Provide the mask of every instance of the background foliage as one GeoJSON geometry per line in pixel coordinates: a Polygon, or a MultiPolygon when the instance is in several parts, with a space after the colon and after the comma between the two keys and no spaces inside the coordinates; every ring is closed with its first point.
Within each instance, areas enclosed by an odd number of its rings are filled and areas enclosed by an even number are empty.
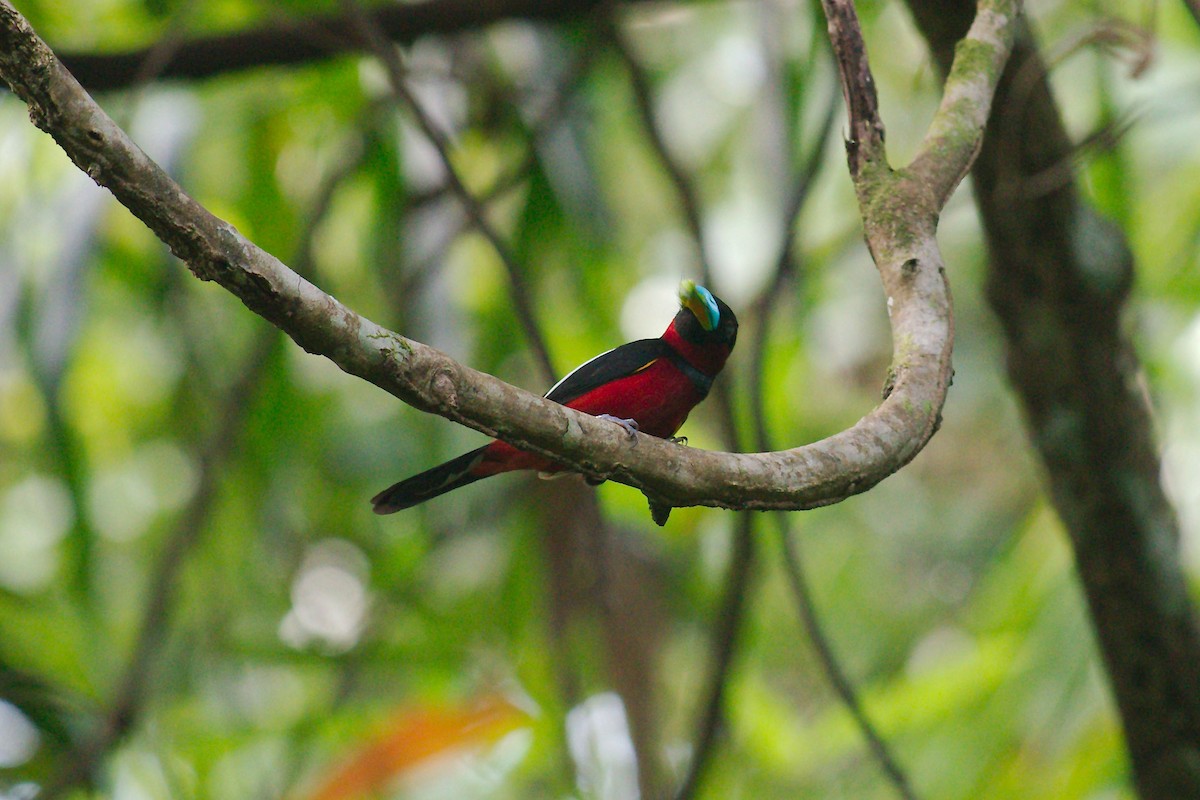
{"type": "MultiPolygon", "coordinates": [[[[635,727],[642,791],[674,785],[685,773],[721,635],[714,634],[740,522],[731,512],[679,508],[663,530],[650,524],[642,495],[616,484],[597,490],[607,534],[578,534],[581,488],[514,475],[493,479],[395,517],[374,518],[366,499],[391,482],[474,446],[481,437],[413,410],[297,349],[218,288],[192,280],[145,229],[92,184],[8,101],[0,113],[0,793],[19,798],[84,766],[101,797],[314,797],[387,731],[435,741],[436,714],[505,694],[530,716],[503,715],[495,734],[446,734],[440,759],[385,758],[377,791],[409,797],[627,797],[638,790],[629,725],[635,727]]],[[[921,797],[1107,798],[1129,796],[1120,734],[1063,538],[1004,381],[997,330],[981,299],[982,251],[972,203],[960,191],[940,228],[957,304],[956,376],[941,432],[911,466],[860,498],[788,518],[825,630],[866,707],[921,797]]],[[[622,9],[622,34],[649,87],[662,140],[696,187],[713,287],[744,319],[743,339],[724,377],[744,443],[753,425],[751,358],[760,296],[771,287],[791,184],[812,151],[822,164],[795,227],[796,280],[787,282],[765,344],[764,419],[776,444],[812,442],[853,422],[875,403],[889,358],[885,302],[862,243],[836,122],[825,140],[826,109],[838,93],[819,18],[805,4],[712,2],[622,9]]],[[[344,57],[303,67],[263,69],[195,82],[149,83],[101,101],[206,206],[358,311],[490,373],[535,390],[546,385],[514,314],[505,267],[444,186],[444,169],[372,58],[344,57]]],[[[661,333],[674,310],[674,284],[698,274],[701,252],[639,110],[628,64],[584,23],[552,27],[511,22],[452,38],[419,40],[406,54],[419,102],[452,135],[454,164],[516,254],[558,372],[624,340],[661,333]]],[[[1090,197],[1128,232],[1140,269],[1131,317],[1164,444],[1165,480],[1182,518],[1189,571],[1200,571],[1200,324],[1196,317],[1198,28],[1178,4],[1037,2],[1028,7],[1044,43],[1090,197]]],[[[698,792],[707,797],[893,797],[802,630],[773,527],[760,515],[743,627],[726,682],[726,723],[698,792]]],[[[112,51],[340,8],[335,3],[109,2],[22,4],[21,10],[56,49],[112,51]]],[[[939,97],[936,74],[902,7],[861,4],[893,159],[907,160],[939,97]]],[[[724,448],[720,402],[708,401],[685,426],[693,447],[724,448]]]]}

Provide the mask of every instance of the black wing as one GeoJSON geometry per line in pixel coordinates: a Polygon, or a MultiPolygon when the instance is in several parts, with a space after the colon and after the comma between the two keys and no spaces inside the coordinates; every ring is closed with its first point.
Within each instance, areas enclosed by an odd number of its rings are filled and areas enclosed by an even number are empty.
{"type": "Polygon", "coordinates": [[[649,366],[654,360],[671,355],[670,346],[660,338],[639,340],[625,344],[596,356],[575,369],[556,384],[545,394],[546,398],[565,405],[599,386],[633,374],[649,366]]]}

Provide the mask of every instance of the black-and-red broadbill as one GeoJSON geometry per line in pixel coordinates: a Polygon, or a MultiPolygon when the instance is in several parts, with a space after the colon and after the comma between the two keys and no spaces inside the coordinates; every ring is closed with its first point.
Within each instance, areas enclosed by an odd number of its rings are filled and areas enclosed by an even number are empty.
{"type": "MultiPolygon", "coordinates": [[[[637,340],[598,355],[571,372],[546,393],[546,398],[588,414],[604,417],[659,438],[674,437],[692,409],[705,397],[734,347],[739,326],[732,310],[705,288],[685,280],[680,287],[680,310],[660,338],[637,340]]],[[[483,478],[508,471],[530,469],[550,473],[564,469],[549,458],[525,451],[496,439],[489,444],[391,486],[371,499],[376,513],[387,514],[402,510],[483,478]]]]}

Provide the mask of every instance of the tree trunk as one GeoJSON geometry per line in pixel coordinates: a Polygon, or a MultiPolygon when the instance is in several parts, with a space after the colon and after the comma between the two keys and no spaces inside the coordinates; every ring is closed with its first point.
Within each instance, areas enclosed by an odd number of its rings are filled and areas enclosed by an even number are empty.
{"type": "MultiPolygon", "coordinates": [[[[1046,472],[1051,498],[1071,537],[1079,573],[1123,725],[1137,790],[1143,798],[1200,798],[1200,635],[1180,563],[1178,523],[1159,483],[1160,465],[1137,360],[1119,317],[1132,282],[1133,260],[1122,232],[1081,199],[1073,175],[1073,152],[1027,24],[1021,25],[1009,64],[999,86],[982,148],[973,170],[975,193],[989,247],[988,299],[1003,325],[1007,346],[1007,369],[1046,472]]],[[[959,0],[909,0],[909,6],[942,71],[948,69],[954,46],[973,18],[973,4],[959,0]]]]}

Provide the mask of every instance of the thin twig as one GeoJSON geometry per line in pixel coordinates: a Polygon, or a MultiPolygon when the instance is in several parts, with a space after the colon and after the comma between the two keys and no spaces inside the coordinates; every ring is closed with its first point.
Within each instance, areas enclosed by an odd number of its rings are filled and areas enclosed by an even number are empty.
{"type": "MultiPolygon", "coordinates": [[[[538,160],[538,147],[563,120],[567,113],[567,107],[575,97],[578,86],[593,65],[597,57],[603,50],[604,37],[596,31],[596,25],[589,25],[583,42],[570,65],[565,69],[551,98],[539,112],[535,113],[533,121],[527,124],[527,149],[523,159],[497,178],[490,188],[481,195],[482,202],[487,205],[505,194],[520,183],[532,171],[538,160]]],[[[607,15],[611,0],[604,0],[592,13],[592,19],[602,19],[607,15]]]]}
{"type": "Polygon", "coordinates": [[[718,734],[724,715],[725,693],[747,604],[756,547],[754,527],[757,517],[751,512],[741,512],[738,528],[734,535],[734,548],[725,582],[726,587],[711,639],[713,650],[706,699],[699,721],[688,770],[675,795],[675,800],[689,800],[695,796],[714,754],[718,734]]]}
{"type": "MultiPolygon", "coordinates": [[[[62,766],[39,795],[45,800],[61,797],[79,784],[92,782],[102,762],[137,722],[146,701],[154,659],[159,651],[174,610],[178,578],[188,556],[202,537],[219,491],[225,464],[234,456],[252,400],[264,376],[273,351],[283,343],[279,330],[266,325],[259,330],[235,384],[230,388],[216,414],[217,426],[206,438],[197,457],[199,479],[197,489],[183,512],[174,535],[166,542],[155,563],[138,634],[107,713],[99,723],[93,735],[62,758],[62,766]]],[[[336,186],[359,166],[362,152],[354,152],[323,181],[299,247],[296,268],[308,270],[313,262],[313,241],[318,224],[327,212],[336,186]]]]}
{"type": "MultiPolygon", "coordinates": [[[[725,592],[717,614],[711,639],[713,649],[706,696],[688,770],[675,795],[676,800],[687,800],[694,796],[710,763],[723,717],[725,692],[745,611],[755,559],[754,516],[744,511],[734,534],[734,545],[725,580],[725,592]]],[[[697,250],[703,283],[713,287],[713,272],[703,229],[701,205],[693,181],[671,152],[657,122],[649,79],[627,43],[616,19],[610,15],[607,21],[608,39],[626,67],[643,129],[673,188],[688,231],[697,250]]],[[[742,450],[728,381],[720,381],[715,386],[714,397],[724,445],[731,453],[742,450]]]]}
{"type": "MultiPolygon", "coordinates": [[[[755,431],[755,448],[766,451],[771,448],[763,391],[765,367],[765,353],[775,309],[788,284],[798,276],[798,264],[793,252],[796,221],[823,162],[821,157],[832,131],[837,107],[837,95],[832,92],[817,143],[813,146],[797,180],[784,217],[773,279],[754,305],[759,324],[757,335],[752,341],[748,381],[751,394],[751,414],[755,431]]],[[[830,644],[819,615],[815,608],[804,571],[799,546],[790,533],[789,517],[781,513],[774,515],[784,556],[784,568],[795,598],[800,616],[823,671],[863,735],[871,752],[902,798],[915,800],[907,775],[892,755],[888,746],[863,709],[857,693],[830,644]]]]}
{"type": "Polygon", "coordinates": [[[181,519],[174,535],[168,540],[155,565],[138,636],[109,709],[92,737],[62,759],[62,767],[39,796],[47,800],[62,796],[76,785],[93,780],[102,760],[119,742],[138,719],[145,701],[153,659],[161,644],[173,609],[178,576],[186,558],[204,531],[221,480],[222,466],[234,453],[247,408],[263,373],[262,367],[270,350],[279,345],[280,337],[276,329],[264,328],[254,347],[238,382],[229,393],[218,415],[219,423],[207,440],[198,458],[199,486],[181,519]]]}
{"type": "MultiPolygon", "coordinates": [[[[423,132],[438,152],[446,173],[448,186],[458,198],[471,222],[484,235],[500,258],[509,274],[512,303],[548,379],[552,381],[555,374],[525,281],[524,272],[511,251],[487,218],[483,203],[470,192],[456,171],[449,154],[450,146],[444,134],[435,126],[406,82],[402,64],[396,49],[374,32],[364,29],[363,34],[371,37],[372,47],[387,67],[394,93],[408,105],[423,132]]],[[[607,633],[613,641],[628,641],[614,613],[619,598],[608,597],[611,587],[606,571],[613,537],[591,487],[582,490],[588,494],[582,520],[598,553],[593,560],[596,571],[596,607],[607,633]]],[[[645,748],[648,730],[634,730],[633,743],[639,759],[639,782],[645,791],[653,786],[655,771],[650,761],[654,754],[645,748]]],[[[593,43],[588,45],[569,78],[572,84],[590,62],[596,47],[593,43]]],[[[632,702],[630,678],[613,669],[615,682],[628,702],[632,702]]],[[[527,172],[536,158],[536,138],[541,134],[537,130],[528,155],[516,174],[527,172]]],[[[645,715],[638,716],[630,706],[633,722],[644,721],[645,715]]],[[[569,92],[565,88],[559,96],[563,105],[569,92]]],[[[547,116],[541,119],[546,126],[555,122],[547,116]]],[[[359,17],[365,26],[370,22],[365,16],[359,17]]],[[[560,104],[556,101],[550,110],[556,110],[560,104]]],[[[352,0],[349,6],[358,7],[352,0]]],[[[571,682],[563,681],[566,688],[571,682]]]]}
{"type": "Polygon", "coordinates": [[[1185,6],[1198,26],[1200,26],[1200,0],[1185,0],[1185,6]]]}
{"type": "MultiPolygon", "coordinates": [[[[566,69],[552,98],[527,127],[527,143],[524,157],[500,174],[489,187],[478,195],[479,202],[485,209],[517,188],[526,180],[538,161],[538,147],[561,120],[566,107],[574,96],[574,91],[601,51],[601,35],[588,35],[571,65],[566,69]]],[[[414,291],[431,273],[436,265],[434,255],[417,262],[399,283],[397,292],[401,294],[414,291]]],[[[420,193],[408,196],[407,206],[409,211],[417,211],[454,193],[449,181],[441,185],[420,193]]],[[[456,238],[470,221],[466,218],[454,221],[452,229],[445,235],[450,239],[456,238]]]]}
{"type": "MultiPolygon", "coordinates": [[[[784,569],[796,600],[800,616],[823,671],[863,735],[873,755],[901,797],[910,800],[915,798],[906,775],[890,752],[886,742],[863,710],[854,687],[829,643],[819,616],[812,602],[811,593],[802,566],[799,544],[791,537],[789,518],[781,513],[774,515],[784,555],[784,569]]],[[[759,315],[760,325],[758,335],[753,341],[748,384],[751,389],[751,413],[756,434],[755,448],[768,451],[771,441],[767,427],[764,399],[762,391],[766,344],[777,299],[783,295],[786,284],[798,274],[796,260],[791,253],[792,226],[788,226],[780,251],[774,278],[769,289],[760,296],[759,315]]],[[[792,198],[801,203],[814,173],[810,172],[810,179],[802,184],[792,198]]]]}
{"type": "MultiPolygon", "coordinates": [[[[1131,79],[1140,76],[1154,60],[1153,38],[1150,33],[1140,26],[1113,20],[1101,20],[1058,46],[1042,58],[1025,60],[1014,73],[1009,90],[1009,103],[1014,110],[1028,108],[1045,75],[1089,47],[1098,48],[1103,54],[1118,57],[1121,52],[1129,54],[1122,60],[1129,64],[1131,79]]],[[[1048,165],[1000,185],[997,190],[1004,193],[1006,203],[1037,199],[1053,193],[1070,184],[1083,161],[1092,154],[1112,149],[1138,121],[1139,115],[1135,105],[1129,107],[1115,119],[1109,120],[1073,144],[1066,156],[1048,165]]],[[[995,118],[991,123],[997,130],[996,140],[1007,144],[1012,152],[1004,155],[1012,161],[1020,149],[1021,135],[1026,119],[1016,114],[995,118]]]]}
{"type": "Polygon", "coordinates": [[[395,46],[383,36],[377,25],[356,0],[347,0],[343,4],[360,34],[386,68],[393,94],[407,106],[421,131],[434,147],[442,164],[447,182],[473,224],[489,243],[503,264],[508,276],[513,307],[547,385],[556,381],[557,374],[544,337],[539,326],[524,271],[509,247],[488,219],[484,206],[465,184],[454,165],[450,152],[451,146],[447,136],[433,121],[408,84],[403,63],[395,46]]]}
{"type": "Polygon", "coordinates": [[[648,76],[636,57],[615,19],[609,19],[609,37],[613,47],[625,66],[634,94],[635,102],[643,128],[654,152],[674,188],[676,197],[690,235],[697,248],[701,274],[705,285],[712,287],[713,279],[713,270],[706,246],[700,201],[693,181],[673,154],[668,146],[658,123],[654,107],[653,93],[648,76]]]}
{"type": "MultiPolygon", "coordinates": [[[[593,33],[589,26],[589,32],[570,66],[565,69],[550,101],[540,110],[533,115],[533,121],[527,124],[527,145],[524,157],[497,176],[490,186],[478,195],[478,202],[485,207],[506,196],[526,179],[538,161],[538,147],[561,121],[567,106],[575,96],[575,90],[602,50],[603,37],[593,33]]],[[[419,193],[413,193],[408,200],[410,208],[416,209],[437,201],[454,191],[453,186],[448,182],[419,193]]],[[[603,16],[606,3],[602,3],[594,15],[603,16]]]]}
{"type": "MultiPolygon", "coordinates": [[[[823,671],[843,704],[862,733],[872,753],[900,796],[906,800],[915,800],[907,775],[892,755],[886,742],[863,709],[856,691],[831,646],[813,602],[803,569],[799,544],[792,539],[788,516],[778,513],[774,515],[784,556],[784,569],[795,598],[800,616],[823,671]]],[[[751,412],[756,432],[755,446],[761,450],[769,450],[771,445],[762,393],[765,347],[777,298],[783,295],[783,288],[795,271],[795,259],[786,251],[791,249],[785,241],[771,289],[762,295],[759,333],[754,342],[748,383],[759,391],[753,391],[751,412]]]]}
{"type": "MultiPolygon", "coordinates": [[[[744,615],[744,601],[754,560],[754,520],[748,515],[743,517],[735,537],[735,548],[726,581],[726,590],[713,637],[715,649],[707,697],[689,767],[676,796],[677,800],[686,800],[693,797],[710,762],[722,716],[725,688],[734,653],[737,633],[744,615]]],[[[688,228],[697,248],[705,281],[711,284],[713,272],[707,253],[700,205],[693,181],[672,154],[657,123],[649,80],[615,22],[610,28],[610,37],[628,72],[643,127],[655,153],[673,186],[688,228]]],[[[829,104],[821,134],[795,184],[797,188],[786,206],[776,282],[789,275],[790,252],[794,236],[794,225],[818,170],[837,106],[835,95],[829,104]]],[[[741,449],[727,383],[717,385],[718,412],[724,429],[727,448],[733,452],[741,449]]],[[[775,296],[776,292],[765,292],[764,297],[775,296]]],[[[765,301],[755,307],[765,308],[765,301]]]]}
{"type": "Polygon", "coordinates": [[[823,165],[823,155],[832,133],[839,104],[837,92],[831,92],[822,119],[822,123],[817,138],[799,172],[781,222],[781,233],[772,279],[752,305],[754,319],[758,319],[758,333],[751,341],[751,352],[746,383],[749,388],[752,424],[755,432],[755,448],[762,450],[769,436],[765,423],[765,404],[763,379],[766,345],[772,315],[788,283],[798,275],[798,265],[793,253],[797,221],[823,165]]]}
{"type": "MultiPolygon", "coordinates": [[[[734,641],[743,612],[743,599],[749,583],[749,574],[755,557],[753,522],[745,515],[735,538],[735,548],[726,580],[727,590],[717,621],[713,640],[716,645],[707,695],[688,770],[676,795],[676,800],[689,800],[694,796],[709,762],[716,742],[716,732],[721,722],[725,686],[732,659],[734,641]]],[[[796,221],[823,162],[822,155],[831,132],[838,103],[836,93],[830,99],[818,138],[794,182],[795,188],[785,208],[774,279],[751,306],[751,317],[758,320],[758,334],[751,341],[751,369],[747,383],[752,403],[761,408],[762,394],[761,362],[766,332],[766,318],[776,297],[780,295],[785,279],[794,273],[794,260],[791,256],[796,221]]],[[[722,417],[728,417],[728,430],[736,437],[732,421],[732,407],[727,401],[721,409],[722,417]]],[[[761,427],[761,418],[755,417],[755,423],[761,427]]]]}
{"type": "Polygon", "coordinates": [[[851,175],[856,181],[866,163],[877,159],[886,160],[884,149],[884,126],[879,114],[878,100],[857,15],[852,0],[821,0],[827,22],[830,40],[841,77],[844,97],[849,117],[850,134],[846,146],[851,175]]]}
{"type": "Polygon", "coordinates": [[[94,589],[96,531],[87,505],[85,467],[82,456],[82,445],[67,418],[58,378],[47,375],[36,367],[36,361],[31,358],[29,362],[35,366],[30,372],[43,400],[47,434],[46,451],[56,462],[58,477],[65,483],[73,518],[64,543],[65,572],[69,579],[67,589],[79,610],[90,617],[92,611],[87,601],[94,589]]]}
{"type": "Polygon", "coordinates": [[[833,688],[863,734],[873,755],[903,800],[917,800],[907,776],[892,754],[889,747],[866,713],[853,684],[843,669],[826,635],[819,615],[814,605],[808,584],[804,575],[799,548],[791,533],[787,518],[783,513],[772,514],[775,519],[782,551],[784,570],[806,630],[825,673],[833,688]]]}

